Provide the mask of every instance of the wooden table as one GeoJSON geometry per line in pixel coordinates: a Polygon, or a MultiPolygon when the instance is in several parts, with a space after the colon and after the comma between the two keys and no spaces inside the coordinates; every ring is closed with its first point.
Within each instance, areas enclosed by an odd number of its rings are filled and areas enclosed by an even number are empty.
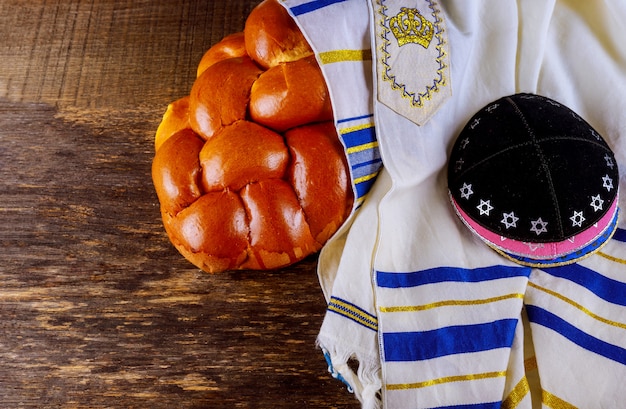
{"type": "Polygon", "coordinates": [[[224,36],[242,29],[245,18],[258,0],[107,0],[56,0],[38,1],[3,0],[0,4],[0,408],[357,408],[357,402],[341,383],[331,378],[315,340],[326,306],[316,278],[314,257],[283,271],[269,273],[239,272],[213,276],[198,271],[177,253],[164,234],[150,175],[154,132],[168,102],[187,94],[194,78],[196,65],[205,50],[224,36]]]}

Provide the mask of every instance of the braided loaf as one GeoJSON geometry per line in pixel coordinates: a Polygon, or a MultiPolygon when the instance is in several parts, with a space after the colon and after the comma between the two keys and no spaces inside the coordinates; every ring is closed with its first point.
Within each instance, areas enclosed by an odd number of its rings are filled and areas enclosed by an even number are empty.
{"type": "Polygon", "coordinates": [[[330,101],[324,79],[308,43],[285,9],[275,0],[264,0],[247,17],[244,32],[229,35],[206,52],[198,66],[197,77],[188,95],[169,104],[156,133],[152,177],[160,204],[164,227],[171,241],[181,254],[197,267],[212,273],[235,269],[275,269],[294,263],[319,250],[345,220],[352,210],[353,198],[345,153],[334,126],[330,101]]]}

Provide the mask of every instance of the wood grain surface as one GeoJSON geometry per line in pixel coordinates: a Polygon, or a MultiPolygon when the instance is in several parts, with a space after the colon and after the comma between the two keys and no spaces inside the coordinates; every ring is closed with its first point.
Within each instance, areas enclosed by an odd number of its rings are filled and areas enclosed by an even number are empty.
{"type": "Polygon", "coordinates": [[[172,247],[163,230],[150,175],[154,132],[168,103],[189,92],[198,61],[206,49],[226,35],[242,29],[245,19],[258,0],[151,1],[147,0],[1,0],[0,5],[0,408],[358,408],[355,398],[330,375],[315,340],[326,306],[315,274],[315,256],[283,271],[263,273],[246,271],[210,276],[189,265],[172,247]]]}

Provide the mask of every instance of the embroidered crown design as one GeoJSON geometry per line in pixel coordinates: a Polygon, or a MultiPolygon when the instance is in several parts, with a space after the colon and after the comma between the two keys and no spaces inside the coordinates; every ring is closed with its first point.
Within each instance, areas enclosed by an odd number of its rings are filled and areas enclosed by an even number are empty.
{"type": "Polygon", "coordinates": [[[412,43],[418,44],[427,49],[433,37],[434,31],[433,24],[424,17],[417,9],[402,7],[400,12],[394,17],[390,18],[390,29],[396,38],[400,47],[407,44],[412,43]]]}

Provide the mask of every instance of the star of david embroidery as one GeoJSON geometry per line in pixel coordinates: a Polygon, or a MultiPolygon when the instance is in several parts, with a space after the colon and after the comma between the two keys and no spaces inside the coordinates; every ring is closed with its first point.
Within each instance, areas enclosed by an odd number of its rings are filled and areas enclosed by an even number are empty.
{"type": "Polygon", "coordinates": [[[572,221],[572,226],[582,227],[582,223],[586,220],[583,215],[583,213],[581,210],[580,212],[574,211],[574,215],[569,219],[572,221]]]}
{"type": "Polygon", "coordinates": [[[592,132],[592,136],[597,140],[600,140],[600,136],[596,131],[592,129],[591,134],[592,132]]]}
{"type": "Polygon", "coordinates": [[[604,200],[601,199],[600,194],[596,195],[598,196],[592,196],[592,200],[590,205],[591,205],[596,212],[603,209],[604,200]]]}
{"type": "Polygon", "coordinates": [[[493,206],[490,204],[490,200],[485,201],[481,199],[480,202],[479,206],[476,207],[479,211],[481,216],[485,215],[489,216],[491,210],[493,210],[493,206]]]}
{"type": "Polygon", "coordinates": [[[465,199],[469,199],[472,194],[474,193],[472,190],[472,185],[470,184],[464,183],[461,189],[460,188],[461,193],[461,197],[465,199]]]}
{"type": "Polygon", "coordinates": [[[532,227],[529,231],[536,233],[537,237],[538,236],[542,233],[547,233],[548,231],[546,227],[548,223],[549,222],[545,222],[540,218],[536,219],[538,220],[532,221],[531,220],[532,227]]]}
{"type": "Polygon", "coordinates": [[[611,178],[607,175],[606,175],[602,178],[603,182],[603,187],[605,188],[610,192],[613,188],[613,182],[611,178]]]}
{"type": "Polygon", "coordinates": [[[514,211],[510,213],[503,213],[503,218],[501,221],[502,224],[504,224],[506,229],[508,229],[512,227],[517,227],[516,223],[520,219],[514,215],[514,211]]]}
{"type": "Polygon", "coordinates": [[[499,107],[499,105],[500,104],[496,103],[490,106],[486,109],[489,113],[491,113],[499,107]]]}
{"type": "Polygon", "coordinates": [[[608,154],[606,154],[604,158],[608,167],[611,169],[613,169],[615,165],[613,161],[613,158],[608,154]]]}
{"type": "Polygon", "coordinates": [[[462,159],[460,159],[456,161],[456,171],[460,171],[463,167],[464,164],[464,160],[462,159]]]}
{"type": "Polygon", "coordinates": [[[539,249],[544,248],[544,244],[542,243],[525,243],[529,248],[532,252],[534,252],[539,249]]]}

